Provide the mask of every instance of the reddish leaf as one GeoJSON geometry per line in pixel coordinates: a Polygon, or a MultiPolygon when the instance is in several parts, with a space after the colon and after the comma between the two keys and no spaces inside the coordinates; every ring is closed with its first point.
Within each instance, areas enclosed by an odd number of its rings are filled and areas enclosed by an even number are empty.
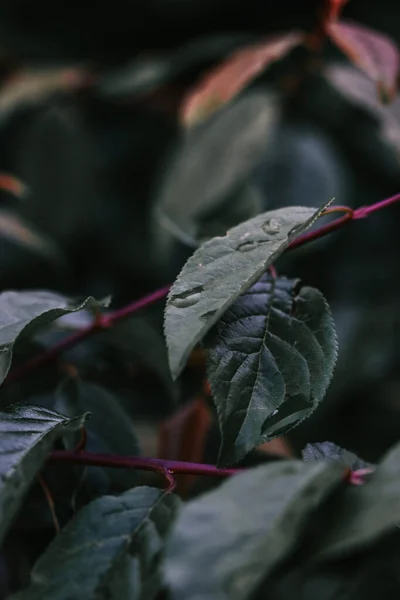
{"type": "Polygon", "coordinates": [[[347,4],[348,0],[329,0],[327,12],[328,12],[328,19],[330,20],[334,20],[338,18],[340,13],[343,8],[345,4],[347,4]]]}
{"type": "Polygon", "coordinates": [[[223,63],[209,73],[200,81],[199,85],[189,92],[181,107],[181,120],[185,126],[190,126],[196,124],[209,116],[223,105],[228,102],[256,77],[272,63],[282,58],[289,53],[291,49],[303,42],[306,37],[300,32],[290,32],[269,38],[263,43],[247,47],[234,53],[223,63]]]}
{"type": "Polygon", "coordinates": [[[326,30],[327,34],[330,38],[354,64],[362,70],[374,81],[378,84],[380,91],[386,99],[393,100],[395,95],[400,66],[400,56],[399,51],[394,42],[387,36],[360,25],[343,21],[327,23],[326,30]]]}
{"type": "Polygon", "coordinates": [[[24,196],[26,192],[26,188],[24,184],[18,179],[10,175],[4,173],[0,173],[0,190],[3,190],[9,192],[14,195],[20,198],[24,196]]]}

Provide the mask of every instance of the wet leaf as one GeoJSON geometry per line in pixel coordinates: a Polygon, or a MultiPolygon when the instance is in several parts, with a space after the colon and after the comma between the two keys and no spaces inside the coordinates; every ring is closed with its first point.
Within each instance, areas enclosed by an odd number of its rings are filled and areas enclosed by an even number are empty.
{"type": "Polygon", "coordinates": [[[259,281],[237,299],[224,314],[207,340],[209,351],[208,376],[217,410],[222,439],[219,462],[225,465],[239,462],[257,445],[283,434],[312,413],[324,397],[331,379],[337,356],[337,339],[331,314],[327,302],[318,290],[307,287],[300,287],[299,281],[265,274],[259,281]]]}
{"type": "Polygon", "coordinates": [[[184,125],[189,127],[197,124],[210,116],[228,102],[272,63],[283,58],[295,47],[301,44],[305,36],[300,32],[293,31],[273,36],[258,44],[246,47],[236,52],[223,63],[204,77],[183,102],[181,109],[181,119],[184,125]]]}
{"type": "Polygon", "coordinates": [[[400,54],[395,42],[387,36],[359,24],[345,21],[332,21],[327,27],[327,33],[332,41],[338,46],[349,59],[375,82],[383,95],[384,99],[393,100],[396,93],[397,82],[400,66],[400,54]]]}
{"type": "Polygon", "coordinates": [[[161,587],[159,563],[166,535],[179,507],[179,500],[176,496],[163,494],[160,490],[149,487],[137,487],[119,496],[103,496],[82,509],[77,515],[61,532],[50,545],[34,566],[29,587],[12,596],[12,600],[97,600],[153,600],[161,587]]]}
{"type": "Polygon", "coordinates": [[[195,346],[221,317],[231,304],[255,282],[287,247],[293,239],[310,227],[321,214],[325,207],[318,210],[302,207],[290,207],[264,213],[229,230],[224,237],[216,237],[206,242],[190,257],[170,290],[165,313],[165,332],[169,355],[169,363],[173,377],[177,378],[184,367],[188,357],[195,346]]]}
{"type": "Polygon", "coordinates": [[[11,521],[19,509],[26,493],[43,465],[56,439],[66,432],[78,429],[82,426],[85,419],[85,415],[70,419],[54,411],[39,407],[31,406],[16,406],[0,411],[0,544],[8,528],[11,521]]]}

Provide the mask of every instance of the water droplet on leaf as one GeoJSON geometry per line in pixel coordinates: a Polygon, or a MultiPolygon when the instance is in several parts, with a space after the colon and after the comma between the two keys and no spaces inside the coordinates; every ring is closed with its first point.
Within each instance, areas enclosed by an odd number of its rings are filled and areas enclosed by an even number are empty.
{"type": "Polygon", "coordinates": [[[199,286],[187,291],[179,293],[170,298],[170,304],[178,308],[186,308],[192,306],[198,302],[201,297],[201,293],[203,290],[203,286],[199,286]]]}
{"type": "Polygon", "coordinates": [[[275,234],[279,232],[280,228],[280,224],[278,220],[271,218],[273,219],[270,219],[262,225],[262,228],[265,233],[270,234],[275,234]]]}

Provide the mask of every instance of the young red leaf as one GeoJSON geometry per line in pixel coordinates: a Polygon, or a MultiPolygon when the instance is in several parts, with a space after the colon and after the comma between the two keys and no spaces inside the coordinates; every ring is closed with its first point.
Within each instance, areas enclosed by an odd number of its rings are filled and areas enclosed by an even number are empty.
{"type": "Polygon", "coordinates": [[[400,53],[393,40],[385,35],[360,25],[345,21],[327,23],[326,30],[330,38],[354,64],[367,74],[371,79],[377,83],[381,94],[385,100],[392,101],[396,93],[397,78],[399,74],[400,64],[400,53]]]}
{"type": "Polygon", "coordinates": [[[328,20],[334,20],[338,18],[340,13],[343,8],[345,4],[347,4],[348,0],[329,0],[328,5],[327,11],[328,15],[328,20]]]}
{"type": "Polygon", "coordinates": [[[181,120],[185,126],[190,126],[196,124],[209,116],[223,105],[228,102],[256,77],[272,63],[284,57],[296,46],[303,42],[305,36],[300,32],[290,32],[268,38],[265,42],[242,49],[233,54],[224,62],[205,76],[195,88],[191,90],[181,106],[181,120]]]}

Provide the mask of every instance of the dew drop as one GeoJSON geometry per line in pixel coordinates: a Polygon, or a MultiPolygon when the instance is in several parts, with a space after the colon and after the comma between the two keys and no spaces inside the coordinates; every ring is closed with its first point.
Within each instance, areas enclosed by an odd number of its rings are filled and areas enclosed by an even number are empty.
{"type": "Polygon", "coordinates": [[[178,308],[186,308],[192,306],[198,302],[201,297],[201,293],[203,290],[203,286],[199,286],[187,291],[179,293],[171,297],[170,304],[178,308]]]}
{"type": "Polygon", "coordinates": [[[236,249],[237,251],[244,252],[250,251],[255,249],[261,245],[267,242],[267,240],[261,240],[257,241],[251,240],[249,240],[244,242],[240,243],[236,249]]]}
{"type": "Polygon", "coordinates": [[[265,233],[270,234],[275,234],[279,232],[280,230],[280,225],[279,221],[273,218],[271,218],[262,225],[262,228],[265,233]]]}

